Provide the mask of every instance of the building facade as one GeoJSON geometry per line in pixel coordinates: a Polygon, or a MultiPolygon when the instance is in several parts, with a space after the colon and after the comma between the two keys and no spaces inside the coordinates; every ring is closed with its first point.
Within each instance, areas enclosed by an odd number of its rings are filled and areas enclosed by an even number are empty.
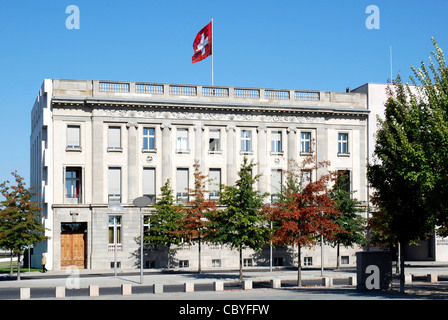
{"type": "MultiPolygon", "coordinates": [[[[197,160],[202,171],[215,181],[208,186],[210,198],[216,197],[218,184],[233,185],[244,157],[257,163],[255,170],[261,175],[257,187],[262,192],[277,193],[281,185],[283,170],[287,170],[290,158],[299,163],[307,156],[312,155],[319,161],[330,161],[329,170],[343,170],[350,173],[350,186],[359,200],[367,202],[366,166],[368,155],[368,119],[367,96],[363,93],[343,93],[335,92],[161,84],[113,81],[45,79],[32,110],[31,157],[31,184],[38,186],[43,209],[43,218],[50,239],[34,248],[32,264],[39,265],[42,251],[47,253],[47,268],[56,270],[74,266],[91,269],[107,269],[113,267],[116,251],[119,268],[132,268],[139,265],[140,211],[132,204],[135,198],[145,195],[154,200],[160,193],[160,188],[168,178],[180,202],[186,197],[186,189],[193,187],[193,165],[197,160]]],[[[238,253],[225,247],[210,245],[202,250],[202,268],[234,268],[238,266],[238,253]]],[[[267,265],[286,265],[294,263],[288,248],[271,250],[264,248],[260,254],[247,249],[244,253],[244,266],[267,265]]],[[[197,251],[194,245],[178,247],[173,267],[197,269],[197,251]]],[[[145,252],[143,266],[148,267],[165,267],[167,259],[163,253],[145,252]]],[[[302,255],[303,265],[321,266],[321,254],[319,246],[307,249],[302,255]]],[[[336,266],[336,249],[324,244],[324,266],[336,266]]],[[[342,248],[343,264],[354,265],[356,248],[342,248]]],[[[145,216],[151,214],[151,207],[142,209],[145,216]]],[[[311,172],[313,181],[320,172],[311,172]]]]}

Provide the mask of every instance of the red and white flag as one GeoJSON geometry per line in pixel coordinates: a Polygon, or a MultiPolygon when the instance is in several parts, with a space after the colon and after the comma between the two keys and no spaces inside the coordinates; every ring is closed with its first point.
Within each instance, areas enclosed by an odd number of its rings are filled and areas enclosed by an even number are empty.
{"type": "Polygon", "coordinates": [[[195,39],[193,43],[193,47],[195,52],[192,58],[192,63],[198,62],[206,58],[212,54],[212,21],[204,27],[204,28],[200,30],[195,39]]]}

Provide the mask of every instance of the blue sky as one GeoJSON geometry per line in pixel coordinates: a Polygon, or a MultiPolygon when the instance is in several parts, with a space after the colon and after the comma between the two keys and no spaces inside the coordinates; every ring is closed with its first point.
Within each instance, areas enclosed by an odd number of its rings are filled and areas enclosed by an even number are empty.
{"type": "Polygon", "coordinates": [[[399,71],[406,80],[410,74],[410,66],[419,66],[422,60],[427,61],[433,48],[430,37],[435,38],[441,48],[448,48],[448,1],[444,0],[388,0],[244,1],[207,1],[97,0],[93,1],[75,0],[24,0],[18,1],[0,0],[0,89],[2,114],[0,120],[0,182],[10,178],[10,172],[16,170],[29,182],[29,152],[30,114],[35,98],[44,78],[53,78],[138,81],[187,84],[211,84],[211,57],[192,65],[193,40],[199,30],[214,17],[214,84],[220,86],[235,86],[342,91],[349,87],[354,88],[368,82],[387,82],[390,77],[390,45],[392,49],[394,78],[399,71]],[[80,9],[80,30],[66,28],[66,7],[74,4],[80,9]],[[370,4],[379,7],[379,29],[366,29],[366,19],[371,15],[365,11],[370,4]]]}

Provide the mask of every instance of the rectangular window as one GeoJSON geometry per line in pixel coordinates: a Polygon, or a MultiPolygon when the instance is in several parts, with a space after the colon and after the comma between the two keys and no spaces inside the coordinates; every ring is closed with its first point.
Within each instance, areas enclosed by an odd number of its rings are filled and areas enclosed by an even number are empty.
{"type": "Polygon", "coordinates": [[[301,173],[301,183],[302,189],[306,188],[306,187],[312,180],[311,170],[302,170],[301,173]]]}
{"type": "Polygon", "coordinates": [[[108,173],[108,203],[113,204],[120,204],[121,202],[121,168],[109,168],[108,173]]]}
{"type": "Polygon", "coordinates": [[[219,200],[219,194],[221,182],[221,169],[209,169],[209,198],[213,200],[219,200]]]}
{"type": "Polygon", "coordinates": [[[311,153],[311,132],[301,132],[301,153],[311,153]]]}
{"type": "Polygon", "coordinates": [[[304,264],[305,266],[309,266],[313,265],[313,262],[312,257],[304,257],[304,264]]]}
{"type": "Polygon", "coordinates": [[[179,151],[188,151],[188,129],[177,129],[177,133],[176,150],[179,151]]]}
{"type": "Polygon", "coordinates": [[[143,150],[155,150],[155,128],[143,128],[143,150]]]}
{"type": "Polygon", "coordinates": [[[338,154],[349,154],[348,149],[348,133],[339,133],[338,136],[338,154]]]}
{"type": "Polygon", "coordinates": [[[121,231],[121,216],[109,216],[109,244],[112,245],[121,245],[122,238],[121,231]]]}
{"type": "Polygon", "coordinates": [[[121,150],[121,127],[117,126],[110,126],[108,129],[108,150],[121,150]]]}
{"type": "Polygon", "coordinates": [[[189,260],[179,260],[179,268],[188,268],[189,266],[189,260]]]}
{"type": "Polygon", "coordinates": [[[212,259],[212,267],[221,267],[221,259],[212,259]]]}
{"type": "Polygon", "coordinates": [[[220,151],[221,151],[221,145],[220,134],[220,130],[216,130],[214,129],[209,131],[209,151],[215,151],[213,152],[220,151]]]}
{"type": "Polygon", "coordinates": [[[178,168],[176,174],[176,196],[177,200],[181,202],[185,202],[188,201],[188,196],[189,174],[189,170],[184,168],[178,168]]]}
{"type": "Polygon", "coordinates": [[[143,195],[149,197],[153,202],[154,203],[156,199],[156,197],[155,168],[144,168],[143,171],[143,178],[142,176],[143,184],[143,195]]]}
{"type": "Polygon", "coordinates": [[[341,184],[342,188],[347,194],[347,199],[350,199],[351,197],[351,193],[350,195],[351,189],[351,175],[350,170],[338,170],[338,174],[337,183],[341,184]]]}
{"type": "Polygon", "coordinates": [[[249,130],[242,130],[241,133],[241,151],[244,152],[250,152],[252,151],[251,138],[251,131],[249,130]]]}
{"type": "Polygon", "coordinates": [[[77,204],[81,203],[81,168],[66,168],[65,177],[65,203],[70,204],[77,204]]]}
{"type": "Polygon", "coordinates": [[[349,256],[341,256],[341,264],[349,264],[349,256]]]}
{"type": "Polygon", "coordinates": [[[282,132],[280,131],[272,131],[271,134],[271,152],[276,153],[281,153],[282,151],[282,132]]]}
{"type": "Polygon", "coordinates": [[[66,140],[67,145],[66,146],[67,150],[79,150],[81,149],[80,140],[80,126],[74,125],[68,125],[67,128],[67,142],[66,140]]]}
{"type": "Polygon", "coordinates": [[[253,259],[249,258],[245,258],[247,259],[243,259],[243,263],[244,267],[249,267],[253,266],[253,259]]]}
{"type": "Polygon", "coordinates": [[[279,199],[279,194],[281,193],[282,189],[282,170],[276,169],[275,169],[271,171],[271,202],[273,203],[278,201],[279,199]]]}

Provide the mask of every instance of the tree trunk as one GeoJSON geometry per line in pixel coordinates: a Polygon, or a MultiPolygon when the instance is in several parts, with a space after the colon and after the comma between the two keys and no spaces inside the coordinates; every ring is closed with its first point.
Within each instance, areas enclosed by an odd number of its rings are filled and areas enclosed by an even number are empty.
{"type": "Polygon", "coordinates": [[[242,280],[243,278],[243,272],[242,268],[243,264],[242,252],[242,248],[240,246],[239,251],[239,279],[242,280]]]}
{"type": "Polygon", "coordinates": [[[201,240],[199,237],[198,246],[198,261],[199,259],[198,264],[198,273],[201,274],[201,240]]]}
{"type": "Polygon", "coordinates": [[[170,250],[171,246],[169,245],[168,244],[168,249],[167,264],[167,271],[170,271],[170,264],[171,252],[171,248],[170,250]]]}
{"type": "Polygon", "coordinates": [[[337,246],[337,265],[336,267],[338,271],[340,268],[340,244],[338,241],[337,246]]]}
{"type": "Polygon", "coordinates": [[[14,257],[12,250],[10,250],[10,258],[11,256],[10,263],[10,277],[14,276],[13,275],[13,255],[14,257]]]}
{"type": "Polygon", "coordinates": [[[297,286],[300,287],[302,286],[301,271],[301,247],[299,243],[298,248],[298,275],[297,286]]]}
{"type": "Polygon", "coordinates": [[[405,273],[404,254],[404,245],[400,245],[400,293],[404,293],[405,289],[404,287],[405,285],[405,273]]]}
{"type": "Polygon", "coordinates": [[[17,256],[18,260],[17,267],[17,280],[21,280],[20,275],[20,258],[21,254],[18,254],[17,256]]]}

